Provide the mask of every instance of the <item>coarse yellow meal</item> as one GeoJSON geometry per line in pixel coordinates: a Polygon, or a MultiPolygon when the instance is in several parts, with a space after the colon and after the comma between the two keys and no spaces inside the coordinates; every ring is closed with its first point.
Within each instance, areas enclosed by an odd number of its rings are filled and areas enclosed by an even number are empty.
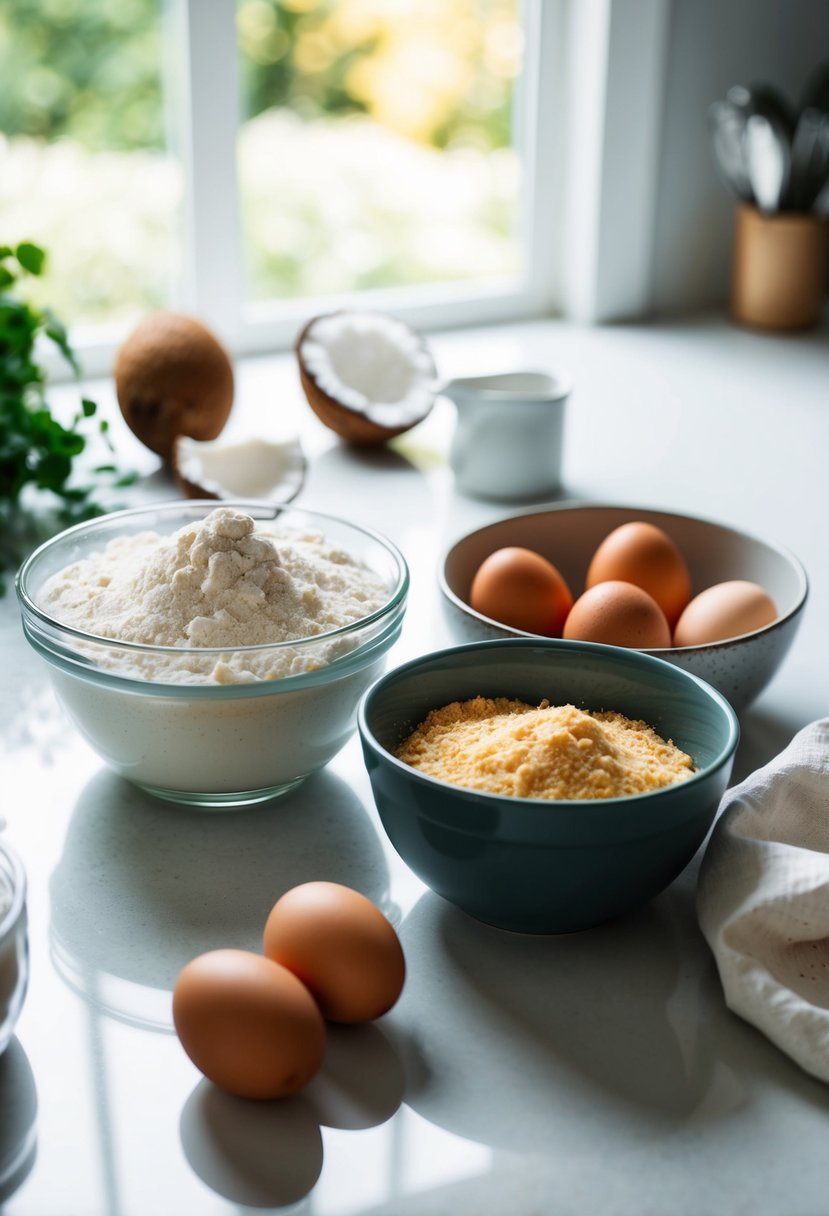
{"type": "Polygon", "coordinates": [[[517,699],[477,697],[461,702],[456,701],[431,712],[395,752],[399,759],[422,773],[459,786],[501,795],[550,800],[601,799],[632,795],[654,790],[688,779],[694,772],[694,760],[644,722],[630,719],[615,711],[583,711],[570,704],[555,706],[544,700],[536,707],[517,699]]]}

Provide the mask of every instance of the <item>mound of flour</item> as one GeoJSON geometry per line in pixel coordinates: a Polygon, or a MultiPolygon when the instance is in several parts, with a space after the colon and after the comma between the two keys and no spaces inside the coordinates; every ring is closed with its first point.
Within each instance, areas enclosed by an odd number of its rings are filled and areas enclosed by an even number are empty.
{"type": "MultiPolygon", "coordinates": [[[[113,539],[104,550],[59,571],[45,585],[39,601],[42,608],[60,622],[101,638],[194,651],[204,647],[228,649],[308,639],[356,621],[379,609],[389,599],[389,588],[371,571],[319,534],[288,530],[258,531],[252,517],[229,508],[218,508],[200,521],[168,536],[150,532],[113,539]]],[[[174,658],[129,652],[93,653],[96,662],[129,675],[172,682],[233,681],[274,678],[320,667],[354,645],[349,639],[333,639],[316,647],[290,648],[248,656],[229,654],[220,659],[191,653],[174,658]]]]}

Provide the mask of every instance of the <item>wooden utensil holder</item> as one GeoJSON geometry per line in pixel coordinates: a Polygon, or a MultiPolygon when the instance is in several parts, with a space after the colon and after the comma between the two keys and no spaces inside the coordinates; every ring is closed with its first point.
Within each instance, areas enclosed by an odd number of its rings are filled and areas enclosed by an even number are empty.
{"type": "Polygon", "coordinates": [[[818,322],[825,296],[827,279],[827,254],[829,250],[829,221],[817,215],[787,213],[764,215],[754,207],[741,204],[736,213],[732,277],[731,314],[736,321],[748,326],[776,331],[806,329],[818,322]]]}

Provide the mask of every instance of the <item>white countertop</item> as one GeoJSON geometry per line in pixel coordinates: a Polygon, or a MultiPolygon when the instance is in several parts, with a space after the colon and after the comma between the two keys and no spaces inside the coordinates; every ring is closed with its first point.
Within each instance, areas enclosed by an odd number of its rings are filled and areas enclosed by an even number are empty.
{"type": "MultiPolygon", "coordinates": [[[[582,935],[537,939],[504,934],[477,924],[424,888],[392,851],[379,828],[356,738],[322,772],[284,800],[243,812],[209,815],[155,801],[109,774],[60,713],[41,664],[22,638],[14,594],[0,601],[2,813],[30,877],[31,985],[15,1038],[0,1064],[0,1166],[36,1139],[36,1159],[2,1209],[9,1216],[210,1216],[255,1208],[330,1216],[485,1216],[598,1213],[608,1216],[817,1216],[827,1210],[826,1146],[829,1141],[829,1092],[725,1008],[713,962],[693,916],[695,865],[642,912],[582,935]],[[283,889],[314,877],[343,881],[382,903],[398,925],[408,964],[407,984],[398,1006],[375,1026],[333,1032],[323,1072],[300,1097],[269,1105],[226,1097],[199,1077],[170,1028],[170,991],[184,961],[217,945],[259,948],[263,912],[283,889]]],[[[715,320],[593,330],[549,322],[441,336],[432,342],[443,376],[566,367],[575,378],[566,431],[566,498],[672,509],[715,519],[792,548],[807,568],[812,588],[801,630],[777,678],[744,717],[734,780],[778,752],[800,726],[829,713],[828,554],[829,334],[763,338],[715,320]]],[[[438,557],[451,540],[511,508],[457,496],[446,461],[454,408],[442,398],[428,420],[388,450],[353,453],[322,427],[299,396],[293,359],[254,360],[240,368],[233,429],[276,435],[298,427],[312,467],[298,503],[377,527],[401,546],[413,572],[409,611],[390,664],[449,642],[436,583],[438,557]]],[[[129,498],[176,497],[175,489],[116,419],[112,425],[122,461],[135,460],[150,476],[129,498]]],[[[91,385],[91,394],[112,408],[111,387],[91,385]]]]}

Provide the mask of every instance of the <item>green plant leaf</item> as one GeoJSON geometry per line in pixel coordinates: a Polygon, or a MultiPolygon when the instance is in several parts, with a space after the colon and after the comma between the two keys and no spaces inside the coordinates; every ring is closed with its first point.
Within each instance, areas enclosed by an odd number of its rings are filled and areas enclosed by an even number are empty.
{"type": "Polygon", "coordinates": [[[58,348],[67,362],[71,367],[76,376],[80,376],[80,368],[73,350],[69,342],[67,331],[64,326],[48,308],[43,310],[44,332],[58,348]]]}
{"type": "Polygon", "coordinates": [[[21,267],[33,275],[38,276],[42,274],[46,264],[46,253],[42,248],[30,242],[20,242],[15,249],[15,255],[21,267]]]}
{"type": "MultiPolygon", "coordinates": [[[[46,373],[38,358],[40,335],[45,335],[60,351],[78,378],[81,372],[65,327],[48,307],[40,308],[15,296],[18,274],[5,262],[15,258],[22,272],[38,275],[45,269],[46,255],[40,247],[29,241],[16,246],[0,245],[0,596],[3,592],[3,573],[12,570],[21,560],[10,539],[24,520],[37,518],[29,498],[22,495],[28,487],[58,498],[57,519],[70,524],[102,514],[105,509],[94,500],[95,484],[70,485],[77,458],[92,438],[84,424],[97,413],[97,403],[81,395],[79,408],[68,426],[53,416],[46,395],[46,373]]],[[[97,442],[114,452],[108,421],[96,419],[97,442]]],[[[105,461],[96,471],[109,487],[119,474],[115,462],[105,461]]],[[[136,480],[135,474],[123,474],[117,483],[126,487],[136,480]]],[[[49,504],[50,519],[54,521],[56,508],[53,502],[49,504]]]]}

